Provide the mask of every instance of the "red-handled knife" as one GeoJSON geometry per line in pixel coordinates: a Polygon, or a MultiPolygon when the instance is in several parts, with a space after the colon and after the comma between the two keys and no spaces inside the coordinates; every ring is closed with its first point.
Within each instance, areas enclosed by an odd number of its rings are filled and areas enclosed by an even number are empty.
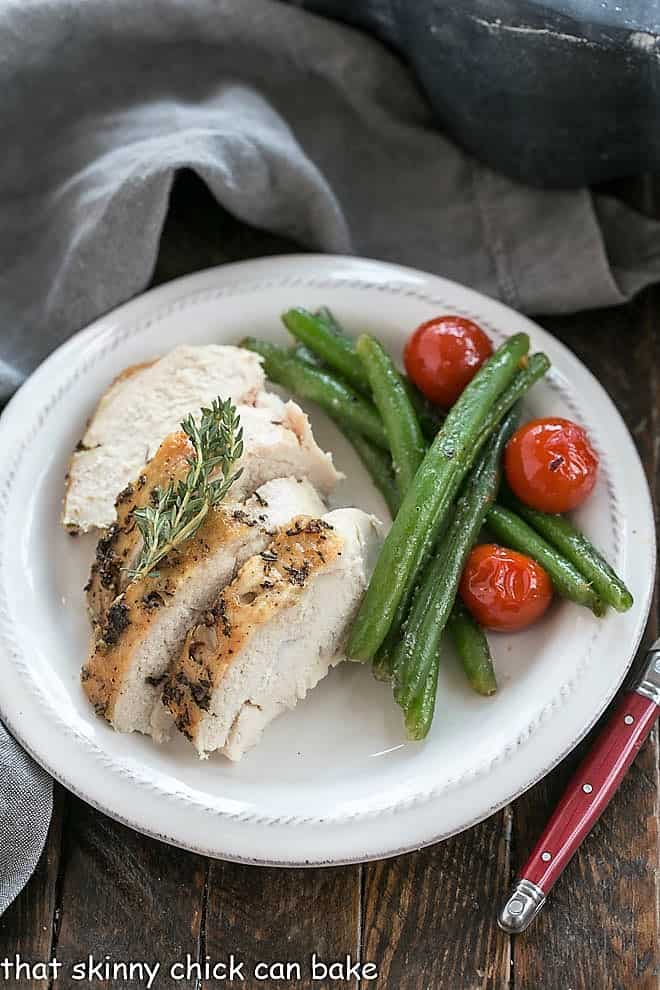
{"type": "Polygon", "coordinates": [[[515,883],[513,889],[498,918],[499,925],[506,932],[516,934],[524,931],[542,907],[550,891],[563,872],[568,863],[609,803],[652,728],[660,711],[660,639],[649,649],[646,667],[636,684],[625,693],[587,756],[578,768],[515,883]]]}

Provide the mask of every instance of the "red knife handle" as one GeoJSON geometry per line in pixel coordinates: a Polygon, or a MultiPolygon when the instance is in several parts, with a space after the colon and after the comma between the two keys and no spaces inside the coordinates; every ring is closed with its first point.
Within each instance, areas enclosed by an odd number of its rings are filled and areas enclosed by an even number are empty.
{"type": "Polygon", "coordinates": [[[520,874],[521,878],[537,885],[547,895],[562,873],[583,840],[593,827],[611,800],[657,718],[659,710],[654,701],[635,692],[626,692],[594,745],[571,779],[561,799],[520,874]]]}
{"type": "Polygon", "coordinates": [[[579,766],[517,879],[514,888],[499,917],[500,927],[511,933],[518,933],[524,930],[543,905],[545,898],[564,870],[581,843],[604,811],[653,726],[660,711],[658,704],[657,678],[660,671],[659,653],[655,653],[654,684],[643,680],[635,690],[625,693],[587,756],[579,766]]]}

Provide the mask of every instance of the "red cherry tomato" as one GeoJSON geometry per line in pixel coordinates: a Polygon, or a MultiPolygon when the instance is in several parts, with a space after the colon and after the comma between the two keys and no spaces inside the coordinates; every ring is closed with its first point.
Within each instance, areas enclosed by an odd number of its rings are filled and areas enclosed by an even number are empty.
{"type": "Polygon", "coordinates": [[[584,430],[573,422],[560,418],[544,418],[527,423],[517,431],[507,445],[504,462],[507,480],[514,493],[529,506],[542,511],[552,513],[566,512],[582,504],[592,492],[596,481],[599,461],[584,430]]]}
{"type": "Polygon", "coordinates": [[[429,400],[447,408],[453,404],[487,358],[491,355],[493,350],[490,340],[477,324],[467,319],[451,315],[437,317],[421,324],[408,339],[404,353],[404,361],[408,375],[429,400]]]}
{"type": "Polygon", "coordinates": [[[482,626],[497,631],[516,631],[527,627],[541,617],[548,607],[552,598],[552,584],[546,571],[532,559],[515,551],[493,544],[484,544],[474,547],[468,559],[460,583],[460,595],[469,611],[482,626]]]}

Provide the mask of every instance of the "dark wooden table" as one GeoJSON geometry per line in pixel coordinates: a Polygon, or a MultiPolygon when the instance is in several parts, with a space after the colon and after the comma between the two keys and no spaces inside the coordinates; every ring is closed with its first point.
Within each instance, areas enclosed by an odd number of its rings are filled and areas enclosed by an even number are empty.
{"type": "MultiPolygon", "coordinates": [[[[496,928],[496,908],[559,795],[579,754],[573,754],[553,773],[510,806],[464,834],[436,846],[392,860],[336,869],[284,870],[253,868],[203,859],[131,832],[57,788],[56,808],[46,850],[34,878],[0,921],[0,959],[20,953],[23,959],[43,960],[55,955],[65,965],[56,986],[75,987],[65,968],[92,953],[98,959],[159,961],[164,965],[184,957],[220,960],[232,952],[246,963],[245,987],[342,987],[349,983],[257,981],[247,974],[258,961],[298,961],[306,963],[313,951],[325,960],[358,959],[377,963],[379,978],[366,984],[384,990],[458,990],[513,987],[528,990],[649,990],[658,986],[658,739],[655,732],[643,749],[610,808],[577,855],[544,911],[527,935],[512,940],[496,928]]],[[[660,296],[649,291],[625,308],[539,321],[571,347],[601,381],[621,411],[637,443],[654,496],[658,482],[660,427],[660,296]]],[[[295,245],[243,226],[220,210],[196,179],[184,175],[176,185],[153,282],[157,283],[225,261],[300,249],[295,245]]],[[[634,197],[652,210],[650,184],[636,186],[634,197]]],[[[646,641],[657,635],[658,615],[654,605],[646,641]]],[[[213,983],[191,979],[174,984],[194,988],[213,983]]],[[[155,986],[174,986],[163,974],[155,986]]],[[[139,983],[119,981],[113,987],[137,987],[139,983]]],[[[43,981],[20,985],[44,987],[43,981]]]]}

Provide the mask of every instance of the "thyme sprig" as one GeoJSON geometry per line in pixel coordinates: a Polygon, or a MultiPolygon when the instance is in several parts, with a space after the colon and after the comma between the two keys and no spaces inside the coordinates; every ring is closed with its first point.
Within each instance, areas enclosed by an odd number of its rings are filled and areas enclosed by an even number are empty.
{"type": "Polygon", "coordinates": [[[134,509],[134,516],[143,540],[143,547],[136,565],[129,572],[131,580],[156,575],[155,566],[174,549],[196,534],[210,509],[220,504],[233,484],[243,472],[232,470],[243,452],[243,434],[238,413],[230,399],[224,401],[217,397],[209,408],[202,408],[199,423],[190,415],[183,420],[181,427],[190,440],[192,451],[188,459],[189,470],[184,480],[154,489],[151,505],[134,509]]]}

